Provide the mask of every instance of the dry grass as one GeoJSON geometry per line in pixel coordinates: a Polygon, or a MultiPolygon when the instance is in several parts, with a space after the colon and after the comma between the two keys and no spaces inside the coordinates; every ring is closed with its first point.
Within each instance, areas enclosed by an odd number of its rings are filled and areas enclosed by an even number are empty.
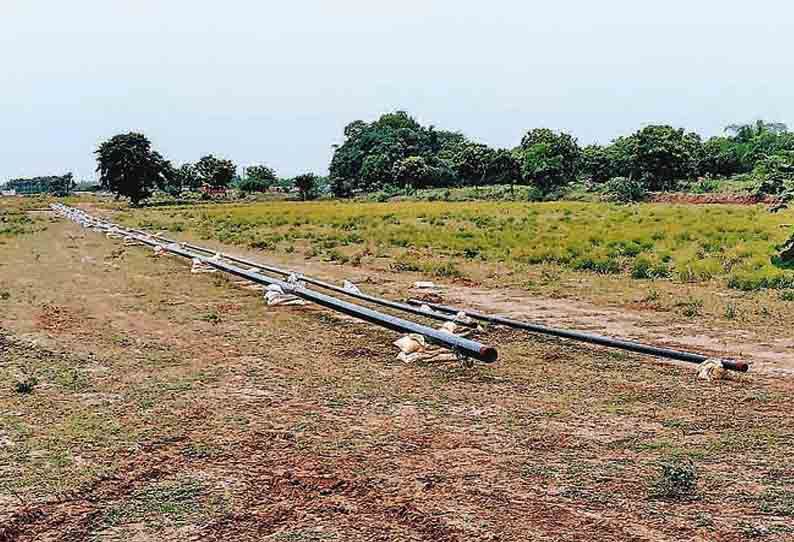
{"type": "Polygon", "coordinates": [[[775,248],[789,236],[778,224],[792,221],[793,210],[778,216],[767,213],[763,206],[720,205],[712,206],[653,204],[630,206],[575,202],[535,203],[479,202],[449,203],[435,202],[359,203],[354,204],[331,202],[308,203],[275,202],[244,205],[216,205],[193,208],[158,208],[121,217],[136,226],[195,232],[201,237],[266,249],[288,249],[308,243],[316,254],[336,250],[362,250],[399,255],[411,248],[413,257],[473,260],[516,267],[551,263],[565,269],[601,274],[629,274],[638,279],[669,279],[681,283],[699,283],[717,280],[735,289],[794,288],[794,272],[774,265],[775,248]]]}
{"type": "Polygon", "coordinates": [[[267,309],[256,294],[217,276],[192,276],[182,261],[152,258],[142,247],[120,251],[117,243],[67,224],[43,222],[44,229],[0,247],[3,287],[12,294],[0,306],[0,540],[481,540],[574,539],[643,541],[685,539],[743,540],[755,535],[771,541],[791,539],[793,460],[788,448],[794,434],[792,384],[758,375],[711,384],[697,382],[691,369],[495,329],[482,336],[502,346],[499,364],[467,370],[453,365],[406,366],[395,362],[391,334],[311,307],[267,309]],[[20,394],[14,388],[19,378],[35,377],[32,392],[20,394]],[[692,465],[694,485],[686,472],[669,465],[692,465]]]}

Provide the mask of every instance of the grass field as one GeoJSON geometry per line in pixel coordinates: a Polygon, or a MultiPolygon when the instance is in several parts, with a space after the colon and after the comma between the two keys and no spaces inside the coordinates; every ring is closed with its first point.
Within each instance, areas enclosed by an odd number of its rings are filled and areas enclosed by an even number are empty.
{"type": "Polygon", "coordinates": [[[794,211],[770,215],[763,206],[708,206],[655,204],[622,206],[599,203],[413,202],[348,204],[332,202],[306,203],[273,202],[248,205],[219,205],[190,208],[159,208],[123,216],[124,221],[142,227],[194,232],[201,237],[257,248],[285,251],[303,249],[309,256],[322,255],[344,262],[374,254],[392,256],[396,266],[443,276],[459,274],[456,262],[478,261],[516,266],[550,264],[571,270],[601,274],[626,274],[638,279],[667,279],[683,283],[718,281],[734,289],[794,288],[794,271],[775,264],[776,248],[792,234],[779,224],[794,221],[794,211]]]}
{"type": "MultiPolygon", "coordinates": [[[[46,540],[292,540],[465,541],[577,540],[583,531],[594,541],[656,542],[661,540],[784,541],[794,536],[794,466],[789,444],[794,436],[791,381],[759,373],[712,383],[698,382],[691,368],[490,327],[477,337],[500,346],[500,362],[467,370],[454,364],[404,364],[396,361],[392,333],[309,306],[266,308],[260,295],[218,275],[191,275],[188,265],[45,216],[33,214],[34,228],[5,237],[0,251],[0,393],[0,540],[19,542],[46,540]]],[[[279,232],[294,227],[300,210],[317,210],[306,219],[317,235],[371,235],[371,239],[321,250],[376,248],[383,234],[366,219],[350,227],[352,206],[291,205],[279,232]]],[[[205,213],[232,214],[216,232],[227,232],[250,208],[218,207],[135,211],[126,219],[216,235],[205,213]]],[[[396,205],[387,228],[421,230],[437,208],[396,205]]],[[[366,287],[391,296],[404,272],[367,270],[362,273],[384,279],[366,287]]],[[[525,215],[527,207],[519,205],[486,214],[494,221],[525,215]]],[[[302,258],[286,249],[309,250],[299,239],[277,240],[283,257],[302,258]]],[[[251,238],[242,230],[228,239],[247,244],[268,230],[263,220],[251,238]]],[[[474,219],[463,207],[450,209],[471,230],[474,219]]],[[[330,274],[341,266],[317,260],[316,268],[330,274]]],[[[381,243],[381,250],[402,252],[406,247],[381,243]]],[[[367,218],[388,207],[364,207],[367,218]]],[[[562,219],[566,211],[539,208],[562,219]]],[[[449,245],[448,256],[466,248],[449,245]]]]}

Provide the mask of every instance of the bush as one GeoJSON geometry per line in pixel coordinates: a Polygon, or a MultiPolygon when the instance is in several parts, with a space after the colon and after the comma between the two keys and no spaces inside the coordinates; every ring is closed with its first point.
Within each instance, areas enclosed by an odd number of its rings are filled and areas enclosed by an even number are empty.
{"type": "Polygon", "coordinates": [[[647,193],[645,186],[639,181],[624,177],[616,177],[607,182],[605,186],[605,192],[609,200],[626,203],[642,201],[646,197],[647,193]]]}
{"type": "Polygon", "coordinates": [[[658,498],[678,500],[692,499],[696,496],[698,476],[696,466],[690,461],[677,460],[672,462],[663,464],[660,476],[653,485],[652,496],[658,498]]]}
{"type": "Polygon", "coordinates": [[[755,190],[756,194],[761,195],[776,195],[794,191],[794,152],[788,152],[771,156],[764,159],[758,163],[754,170],[754,174],[758,180],[755,190]]]}
{"type": "Polygon", "coordinates": [[[720,184],[718,180],[711,178],[704,178],[692,183],[689,187],[689,192],[695,194],[701,194],[712,193],[719,189],[720,184]]]}

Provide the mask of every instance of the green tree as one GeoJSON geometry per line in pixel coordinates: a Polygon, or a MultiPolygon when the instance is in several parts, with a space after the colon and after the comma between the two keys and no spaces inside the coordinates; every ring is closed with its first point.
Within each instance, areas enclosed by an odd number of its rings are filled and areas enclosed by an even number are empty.
{"type": "Polygon", "coordinates": [[[73,178],[73,174],[71,172],[61,176],[52,177],[50,184],[50,192],[59,197],[68,196],[76,188],[76,184],[73,178]]]}
{"type": "Polygon", "coordinates": [[[533,129],[526,134],[522,140],[519,151],[522,175],[528,181],[534,183],[542,192],[550,192],[575,179],[580,166],[581,156],[581,151],[575,138],[568,134],[563,132],[558,133],[548,129],[533,129]]]}
{"type": "Polygon", "coordinates": [[[425,181],[428,185],[441,186],[454,182],[454,156],[458,154],[460,146],[466,141],[460,133],[437,130],[433,127],[424,127],[408,114],[402,111],[383,115],[375,121],[370,123],[358,120],[348,124],[344,130],[345,142],[335,147],[334,154],[329,168],[331,189],[337,197],[345,197],[357,192],[375,191],[395,182],[393,175],[397,163],[409,157],[423,157],[429,175],[425,181]]]}
{"type": "Polygon", "coordinates": [[[724,137],[712,137],[703,144],[703,156],[699,168],[699,174],[703,175],[722,176],[727,177],[747,171],[742,160],[743,155],[740,144],[736,143],[733,139],[724,137]]]}
{"type": "Polygon", "coordinates": [[[703,155],[703,146],[700,136],[694,133],[687,133],[682,129],[676,129],[670,126],[648,126],[630,136],[618,138],[611,147],[610,151],[615,169],[615,174],[642,182],[648,190],[666,190],[674,188],[679,180],[689,179],[697,175],[703,155]]]}
{"type": "Polygon", "coordinates": [[[265,165],[254,165],[246,168],[245,171],[245,177],[251,179],[265,183],[274,184],[277,180],[277,176],[275,171],[271,168],[265,165]]]}
{"type": "Polygon", "coordinates": [[[614,167],[609,148],[594,144],[586,146],[582,149],[581,172],[588,176],[592,182],[601,184],[611,179],[614,175],[614,167]]]}
{"type": "Polygon", "coordinates": [[[420,156],[411,156],[395,163],[393,168],[392,177],[397,184],[402,188],[410,187],[413,188],[424,188],[429,182],[434,173],[430,166],[424,158],[420,156]]]}
{"type": "Polygon", "coordinates": [[[131,133],[117,135],[102,143],[96,151],[98,165],[97,169],[101,186],[119,197],[128,197],[133,206],[137,206],[140,202],[150,196],[155,187],[164,186],[169,183],[174,173],[173,166],[156,151],[152,150],[150,141],[143,134],[131,133]]]}
{"type": "Polygon", "coordinates": [[[317,198],[319,194],[320,178],[313,173],[308,173],[297,176],[293,181],[301,196],[301,199],[305,201],[315,199],[317,198]]]}
{"type": "Polygon", "coordinates": [[[179,188],[180,192],[181,190],[198,191],[202,184],[202,180],[198,173],[194,164],[190,163],[183,163],[175,172],[176,181],[175,183],[179,188]]]}
{"type": "Polygon", "coordinates": [[[485,185],[495,156],[495,151],[484,144],[469,143],[461,146],[453,162],[458,179],[465,183],[474,185],[477,184],[485,185]]]}
{"type": "Polygon", "coordinates": [[[759,180],[755,191],[761,195],[779,195],[785,193],[789,193],[794,191],[794,152],[784,152],[766,158],[760,161],[755,168],[753,174],[759,180]]]}
{"type": "Polygon", "coordinates": [[[236,172],[236,166],[231,160],[219,159],[212,155],[208,155],[201,158],[195,165],[196,172],[203,183],[213,188],[227,188],[235,178],[236,172]]]}

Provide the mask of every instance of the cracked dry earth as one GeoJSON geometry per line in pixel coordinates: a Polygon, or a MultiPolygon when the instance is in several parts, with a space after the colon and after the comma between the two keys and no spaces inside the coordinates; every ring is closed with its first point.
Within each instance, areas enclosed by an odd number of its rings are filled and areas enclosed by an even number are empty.
{"type": "Polygon", "coordinates": [[[185,262],[121,244],[59,220],[44,219],[43,231],[3,240],[0,256],[0,329],[0,541],[189,540],[356,540],[721,541],[794,539],[794,402],[790,380],[761,373],[710,383],[697,382],[693,369],[494,328],[480,333],[481,340],[500,345],[500,362],[467,370],[452,363],[405,365],[395,361],[394,334],[311,306],[267,308],[257,292],[218,275],[191,275],[185,262]],[[664,464],[684,465],[696,471],[696,485],[676,495],[660,492],[664,464]]]}

